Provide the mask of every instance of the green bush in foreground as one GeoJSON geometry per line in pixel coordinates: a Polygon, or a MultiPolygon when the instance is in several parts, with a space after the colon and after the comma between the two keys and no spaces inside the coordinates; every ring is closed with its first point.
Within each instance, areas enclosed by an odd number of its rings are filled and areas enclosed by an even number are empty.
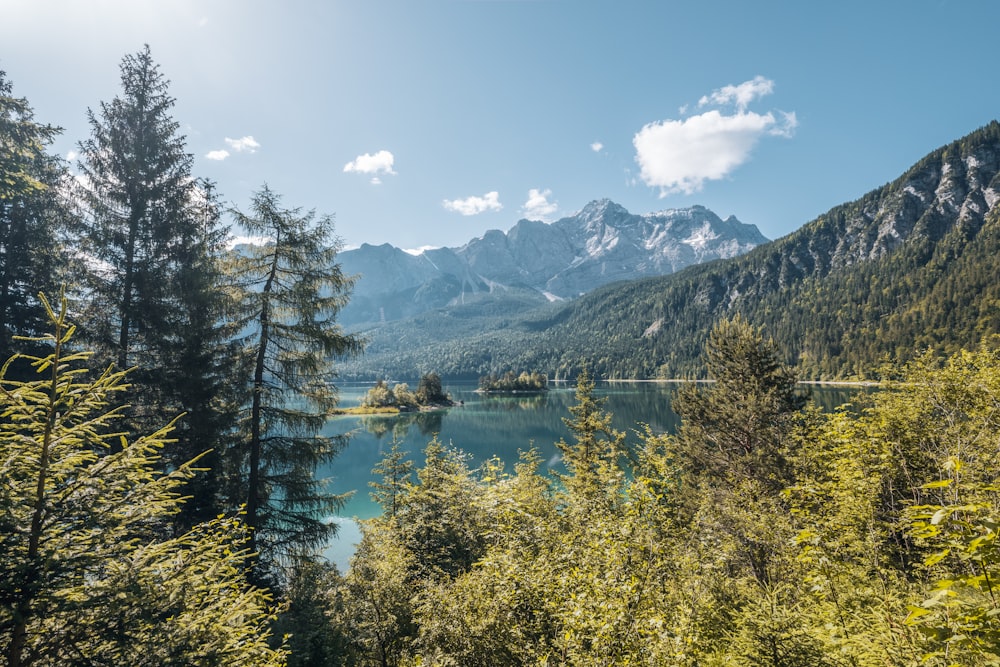
{"type": "Polygon", "coordinates": [[[240,520],[219,517],[176,537],[167,536],[170,517],[178,512],[184,500],[178,492],[185,480],[196,473],[191,462],[166,475],[155,472],[163,445],[168,442],[171,425],[135,440],[108,428],[120,414],[112,397],[126,390],[124,373],[108,371],[93,379],[82,366],[88,354],[67,351],[75,329],[66,322],[65,304],[57,313],[43,299],[54,333],[32,341],[49,347],[49,355],[25,357],[37,372],[37,379],[18,381],[6,379],[7,362],[0,377],[0,649],[8,666],[86,664],[147,665],[284,665],[286,651],[270,647],[268,626],[277,613],[268,592],[246,585],[247,532],[240,520]]]}

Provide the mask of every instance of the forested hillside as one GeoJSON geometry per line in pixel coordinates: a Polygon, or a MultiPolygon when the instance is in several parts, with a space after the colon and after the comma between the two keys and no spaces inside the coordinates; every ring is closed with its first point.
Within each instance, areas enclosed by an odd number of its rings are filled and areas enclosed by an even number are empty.
{"type": "Polygon", "coordinates": [[[458,308],[438,311],[420,319],[368,332],[371,342],[367,358],[351,372],[378,371],[403,376],[431,367],[446,375],[479,375],[509,368],[536,368],[558,376],[570,374],[582,358],[588,360],[597,374],[612,378],[699,377],[705,372],[697,356],[714,321],[739,312],[750,321],[765,326],[806,379],[840,379],[870,376],[885,358],[909,359],[927,348],[945,354],[973,346],[1000,330],[1000,216],[995,205],[1000,198],[1000,124],[995,122],[929,155],[898,179],[853,202],[836,207],[785,238],[760,246],[744,256],[691,267],[675,275],[607,286],[554,311],[508,319],[496,318],[480,323],[481,333],[473,336],[469,313],[458,308]],[[404,337],[421,345],[397,347],[393,341],[404,337]]]}

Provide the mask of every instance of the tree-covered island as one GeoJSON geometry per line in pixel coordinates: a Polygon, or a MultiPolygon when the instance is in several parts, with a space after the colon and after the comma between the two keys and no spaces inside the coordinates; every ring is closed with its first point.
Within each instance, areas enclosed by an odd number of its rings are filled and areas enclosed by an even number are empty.
{"type": "Polygon", "coordinates": [[[516,375],[512,370],[500,375],[490,374],[480,378],[478,391],[484,393],[536,393],[548,391],[548,379],[545,374],[534,371],[530,372],[524,371],[516,375]]]}
{"type": "Polygon", "coordinates": [[[402,382],[393,384],[381,379],[367,391],[358,408],[343,408],[337,411],[346,414],[368,414],[393,413],[446,408],[455,405],[450,395],[443,390],[441,379],[438,374],[431,372],[425,374],[420,378],[416,390],[410,390],[408,383],[402,382]]]}

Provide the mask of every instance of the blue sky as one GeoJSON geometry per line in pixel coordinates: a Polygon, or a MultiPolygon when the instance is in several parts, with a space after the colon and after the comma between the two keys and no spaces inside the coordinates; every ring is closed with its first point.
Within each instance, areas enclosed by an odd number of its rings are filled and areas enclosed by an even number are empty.
{"type": "Polygon", "coordinates": [[[0,67],[35,110],[37,119],[66,129],[52,149],[67,157],[89,133],[85,111],[119,94],[119,61],[148,43],[177,100],[174,112],[195,158],[195,175],[214,179],[225,201],[246,209],[253,191],[266,182],[289,205],[335,214],[337,232],[348,246],[387,242],[405,248],[462,244],[489,229],[507,229],[522,217],[552,221],[604,196],[640,213],[700,204],[757,226],[771,239],[787,234],[831,208],[891,181],[923,155],[1000,117],[1000,90],[995,75],[1000,3],[993,0],[846,0],[834,3],[757,1],[545,0],[0,0],[0,67]]]}

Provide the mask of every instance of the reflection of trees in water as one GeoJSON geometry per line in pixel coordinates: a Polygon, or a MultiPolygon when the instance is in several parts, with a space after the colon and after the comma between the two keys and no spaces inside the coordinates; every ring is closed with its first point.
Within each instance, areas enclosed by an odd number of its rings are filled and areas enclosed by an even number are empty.
{"type": "Polygon", "coordinates": [[[538,393],[513,394],[501,395],[486,395],[484,401],[503,409],[511,411],[516,410],[523,410],[536,409],[548,405],[548,393],[538,393]]]}
{"type": "Polygon", "coordinates": [[[423,436],[431,436],[441,432],[444,410],[436,410],[423,412],[401,413],[389,416],[381,415],[368,415],[361,418],[362,426],[380,441],[391,432],[394,440],[403,441],[406,437],[411,427],[415,425],[423,436]]]}

